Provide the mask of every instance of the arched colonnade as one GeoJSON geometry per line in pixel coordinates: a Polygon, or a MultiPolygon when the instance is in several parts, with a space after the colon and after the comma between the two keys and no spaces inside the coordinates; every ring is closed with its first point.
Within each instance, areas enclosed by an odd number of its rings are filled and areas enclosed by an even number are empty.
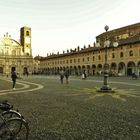
{"type": "MultiPolygon", "coordinates": [[[[54,75],[59,74],[60,70],[63,70],[68,69],[71,75],[77,75],[77,76],[82,74],[84,70],[87,74],[88,75],[102,75],[104,70],[104,64],[93,64],[91,65],[82,65],[72,66],[60,67],[62,66],[58,67],[46,68],[40,70],[42,74],[44,74],[51,75],[56,74],[54,75]]],[[[118,62],[120,63],[113,62],[109,64],[108,65],[109,74],[112,76],[128,76],[133,75],[131,74],[135,72],[138,75],[140,75],[140,60],[139,62],[129,61],[129,62],[125,63],[127,62],[118,62]]]]}

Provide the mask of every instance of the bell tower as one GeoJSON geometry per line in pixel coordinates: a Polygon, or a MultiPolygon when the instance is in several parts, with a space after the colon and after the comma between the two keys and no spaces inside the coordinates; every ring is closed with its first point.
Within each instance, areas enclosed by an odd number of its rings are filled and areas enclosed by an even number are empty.
{"type": "Polygon", "coordinates": [[[23,51],[26,55],[31,56],[32,56],[31,40],[31,28],[24,26],[26,27],[22,27],[20,30],[20,43],[23,47],[23,51]]]}

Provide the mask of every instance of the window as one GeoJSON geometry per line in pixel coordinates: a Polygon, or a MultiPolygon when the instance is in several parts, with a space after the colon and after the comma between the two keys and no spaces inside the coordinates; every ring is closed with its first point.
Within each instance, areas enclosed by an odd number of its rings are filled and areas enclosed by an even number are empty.
{"type": "Polygon", "coordinates": [[[26,31],[26,36],[29,36],[29,31],[26,31]]]}
{"type": "Polygon", "coordinates": [[[93,61],[95,61],[95,57],[93,55],[93,61]]]}
{"type": "Polygon", "coordinates": [[[29,56],[29,53],[26,53],[27,56],[29,56]]]}
{"type": "Polygon", "coordinates": [[[115,58],[115,54],[113,52],[112,54],[112,58],[115,58]]]}
{"type": "Polygon", "coordinates": [[[129,56],[133,56],[133,51],[131,51],[133,50],[129,51],[129,56]]]}
{"type": "Polygon", "coordinates": [[[87,61],[89,61],[89,57],[87,57],[87,61]]]}
{"type": "Polygon", "coordinates": [[[84,63],[84,59],[83,57],[83,61],[84,63]]]}
{"type": "Polygon", "coordinates": [[[66,62],[68,65],[68,60],[66,62]]]}
{"type": "MultiPolygon", "coordinates": [[[[16,55],[16,51],[14,50],[12,50],[12,55],[16,56],[14,55],[16,55]]],[[[26,55],[27,55],[27,54],[26,53],[26,55]]]]}
{"type": "Polygon", "coordinates": [[[120,53],[120,58],[124,57],[123,56],[123,52],[120,53]]]}
{"type": "Polygon", "coordinates": [[[99,54],[98,59],[99,60],[101,60],[101,56],[99,54]]]}

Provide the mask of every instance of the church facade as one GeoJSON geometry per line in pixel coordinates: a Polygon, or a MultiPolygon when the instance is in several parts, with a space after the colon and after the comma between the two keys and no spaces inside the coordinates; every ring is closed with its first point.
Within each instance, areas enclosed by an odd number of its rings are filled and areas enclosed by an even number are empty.
{"type": "Polygon", "coordinates": [[[104,72],[105,56],[105,52],[107,49],[107,57],[108,71],[110,75],[115,76],[119,75],[120,76],[127,76],[131,75],[135,73],[140,76],[140,23],[135,23],[137,24],[130,25],[116,29],[102,33],[96,37],[96,42],[91,46],[89,45],[82,48],[79,47],[65,51],[64,50],[62,54],[56,53],[58,54],[53,54],[53,53],[44,57],[39,56],[34,59],[39,62],[38,69],[38,73],[47,74],[59,74],[60,70],[64,70],[67,69],[69,70],[71,75],[81,75],[85,70],[88,76],[89,75],[99,75],[103,73],[104,72]],[[110,44],[106,49],[104,43],[107,41],[105,40],[109,40],[110,44]],[[115,42],[117,42],[117,46],[113,47],[115,42]]]}
{"type": "Polygon", "coordinates": [[[31,40],[31,28],[27,27],[22,27],[20,30],[20,42],[17,41],[11,38],[11,36],[7,33],[2,37],[0,39],[0,73],[1,75],[5,75],[9,76],[11,73],[11,72],[15,70],[19,76],[23,75],[24,74],[28,74],[32,72],[33,70],[33,59],[32,55],[31,40]]]}

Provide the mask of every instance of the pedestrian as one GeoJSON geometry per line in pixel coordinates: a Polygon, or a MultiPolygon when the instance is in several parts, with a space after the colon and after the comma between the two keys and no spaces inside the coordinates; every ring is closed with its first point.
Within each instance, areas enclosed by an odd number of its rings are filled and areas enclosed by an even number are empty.
{"type": "Polygon", "coordinates": [[[86,72],[84,70],[82,74],[82,79],[86,79],[86,72]]]}
{"type": "Polygon", "coordinates": [[[70,83],[69,82],[68,80],[69,76],[69,72],[67,68],[65,71],[66,84],[70,83]]]}
{"type": "Polygon", "coordinates": [[[60,79],[62,85],[63,83],[64,75],[64,71],[62,69],[60,72],[60,79]]]}
{"type": "Polygon", "coordinates": [[[16,71],[12,71],[11,77],[13,82],[13,87],[12,85],[13,90],[15,90],[15,86],[17,77],[16,71]]]}
{"type": "Polygon", "coordinates": [[[85,75],[86,74],[82,73],[82,79],[85,79],[85,75]]]}

